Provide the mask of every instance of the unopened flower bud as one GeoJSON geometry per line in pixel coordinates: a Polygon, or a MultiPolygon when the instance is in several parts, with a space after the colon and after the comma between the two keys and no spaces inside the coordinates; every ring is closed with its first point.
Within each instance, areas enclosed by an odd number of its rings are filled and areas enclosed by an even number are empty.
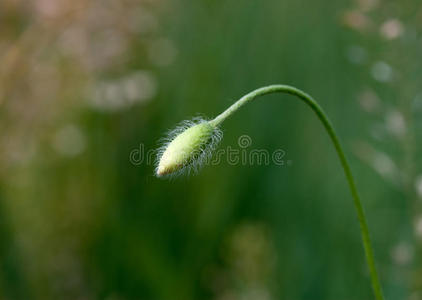
{"type": "Polygon", "coordinates": [[[202,165],[205,159],[211,156],[212,151],[221,139],[221,131],[215,126],[211,124],[207,121],[201,120],[198,122],[187,122],[182,126],[171,132],[167,143],[159,150],[158,157],[158,164],[156,170],[156,175],[160,177],[168,175],[176,175],[186,170],[195,170],[202,165]]]}

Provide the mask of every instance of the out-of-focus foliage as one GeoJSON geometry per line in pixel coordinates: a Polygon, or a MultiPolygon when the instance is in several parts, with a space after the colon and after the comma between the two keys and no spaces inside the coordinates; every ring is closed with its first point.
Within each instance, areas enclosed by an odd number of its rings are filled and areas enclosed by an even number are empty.
{"type": "Polygon", "coordinates": [[[164,132],[180,121],[200,113],[212,117],[250,90],[273,83],[292,84],[312,94],[328,112],[347,150],[368,217],[379,271],[387,299],[422,300],[422,168],[420,152],[422,133],[422,2],[414,0],[396,1],[375,0],[337,1],[274,0],[270,1],[102,0],[1,0],[0,7],[0,299],[110,299],[175,300],[200,299],[234,300],[309,299],[372,299],[372,295],[352,201],[333,147],[316,118],[302,103],[288,96],[273,95],[250,105],[224,124],[223,148],[243,149],[238,140],[241,135],[249,135],[248,149],[284,150],[285,164],[232,164],[224,160],[192,177],[163,182],[153,176],[152,154],[164,132]]]}

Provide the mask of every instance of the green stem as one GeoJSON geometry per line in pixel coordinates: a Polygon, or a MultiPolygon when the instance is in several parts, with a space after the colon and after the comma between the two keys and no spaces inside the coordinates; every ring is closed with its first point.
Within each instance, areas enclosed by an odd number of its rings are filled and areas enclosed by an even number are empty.
{"type": "Polygon", "coordinates": [[[342,166],[351,191],[360,227],[363,244],[366,256],[367,265],[368,265],[374,293],[377,300],[384,300],[377,271],[375,265],[373,252],[370,239],[368,227],[365,215],[349,164],[348,163],[346,157],[331,123],[322,109],[314,99],[309,95],[296,88],[285,85],[272,85],[266,87],[260,88],[244,96],[210,122],[213,126],[217,126],[230,116],[245,104],[260,96],[268,94],[281,92],[297,96],[298,97],[311,107],[323,124],[334,145],[342,166]]]}

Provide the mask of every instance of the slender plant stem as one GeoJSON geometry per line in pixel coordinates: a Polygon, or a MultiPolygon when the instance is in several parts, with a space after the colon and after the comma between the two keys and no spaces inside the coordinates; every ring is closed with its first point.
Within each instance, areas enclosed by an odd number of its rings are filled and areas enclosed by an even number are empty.
{"type": "Polygon", "coordinates": [[[327,116],[323,110],[311,96],[296,88],[285,85],[271,85],[269,86],[257,89],[244,96],[210,122],[212,125],[217,126],[230,116],[245,104],[260,96],[273,93],[285,93],[297,96],[299,98],[311,107],[323,124],[334,145],[344,171],[353,199],[360,227],[363,244],[366,256],[367,264],[369,268],[372,285],[376,300],[383,300],[383,294],[375,264],[368,227],[365,215],[349,164],[347,160],[338,138],[327,116]]]}

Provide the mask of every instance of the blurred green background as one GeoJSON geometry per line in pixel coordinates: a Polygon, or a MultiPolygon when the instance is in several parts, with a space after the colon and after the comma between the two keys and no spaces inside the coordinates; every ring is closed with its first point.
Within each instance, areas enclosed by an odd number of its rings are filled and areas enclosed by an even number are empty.
{"type": "Polygon", "coordinates": [[[253,148],[285,151],[285,165],[230,164],[226,161],[204,168],[199,174],[170,181],[154,178],[152,162],[133,160],[133,154],[155,150],[165,132],[180,121],[201,114],[212,118],[245,93],[262,86],[275,83],[293,84],[314,96],[330,116],[347,152],[367,214],[378,268],[387,299],[422,300],[422,169],[421,165],[422,109],[422,3],[417,0],[392,1],[380,0],[333,1],[277,0],[212,1],[208,0],[1,0],[0,11],[0,299],[43,299],[172,300],[373,299],[357,221],[346,182],[332,145],[316,117],[303,103],[288,95],[272,95],[250,104],[223,125],[224,138],[219,148],[239,148],[238,137],[249,135],[253,148]]]}

